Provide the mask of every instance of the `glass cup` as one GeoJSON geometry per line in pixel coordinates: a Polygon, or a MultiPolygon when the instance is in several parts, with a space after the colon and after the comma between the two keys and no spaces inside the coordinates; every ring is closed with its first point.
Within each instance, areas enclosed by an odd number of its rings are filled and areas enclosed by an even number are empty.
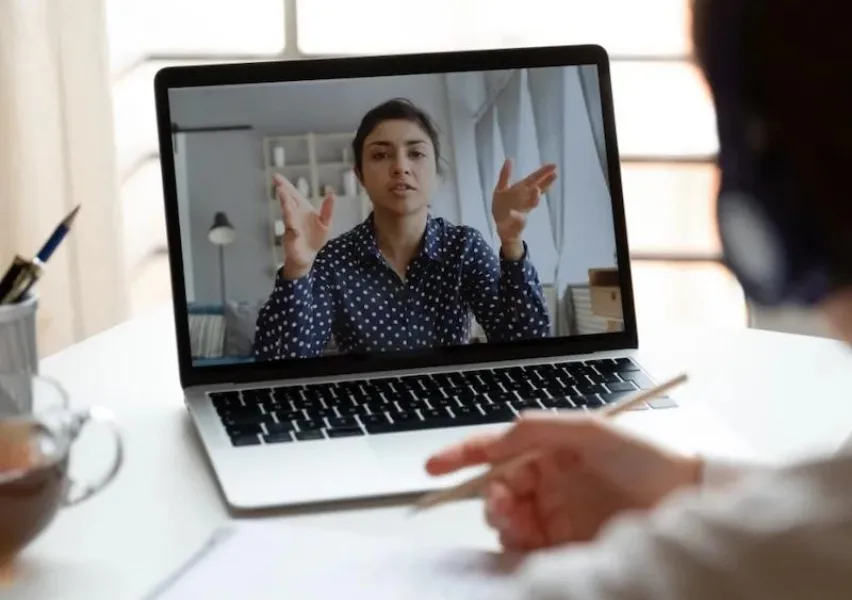
{"type": "Polygon", "coordinates": [[[113,416],[107,409],[99,407],[83,408],[70,408],[67,392],[59,382],[41,375],[0,374],[0,400],[6,399],[7,404],[0,404],[0,565],[4,565],[46,529],[63,507],[73,506],[90,498],[106,487],[120,470],[123,460],[122,436],[113,416]],[[85,426],[95,423],[110,429],[114,443],[112,459],[103,473],[92,481],[82,482],[72,478],[68,470],[71,450],[85,426]],[[26,406],[13,400],[17,398],[27,398],[26,406]]]}

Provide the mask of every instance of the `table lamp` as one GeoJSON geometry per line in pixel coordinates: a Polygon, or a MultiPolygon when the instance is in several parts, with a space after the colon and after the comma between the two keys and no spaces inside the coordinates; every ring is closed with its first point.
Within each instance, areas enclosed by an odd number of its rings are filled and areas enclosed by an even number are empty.
{"type": "Polygon", "coordinates": [[[236,237],[234,228],[225,213],[220,211],[215,213],[214,220],[212,225],[208,232],[208,238],[210,242],[218,247],[219,259],[219,267],[220,287],[222,307],[225,308],[226,292],[224,262],[224,247],[234,242],[236,237]]]}

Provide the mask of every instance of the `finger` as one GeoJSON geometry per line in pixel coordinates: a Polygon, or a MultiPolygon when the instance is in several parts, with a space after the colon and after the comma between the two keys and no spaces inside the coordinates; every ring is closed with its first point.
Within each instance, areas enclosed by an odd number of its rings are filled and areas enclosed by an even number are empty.
{"type": "Polygon", "coordinates": [[[544,165],[526,177],[523,181],[525,184],[534,185],[541,179],[545,176],[555,171],[556,165],[552,163],[549,163],[544,165]]]}
{"type": "Polygon", "coordinates": [[[563,415],[540,411],[523,412],[513,426],[499,438],[485,448],[489,462],[500,462],[534,449],[546,448],[553,449],[573,449],[582,450],[589,449],[607,439],[608,430],[600,425],[599,420],[591,415],[563,415]]]}
{"type": "Polygon", "coordinates": [[[574,541],[576,537],[568,496],[574,492],[574,487],[578,483],[575,479],[572,486],[571,470],[575,468],[576,462],[557,461],[556,454],[548,453],[535,462],[541,484],[537,490],[536,499],[537,514],[546,538],[545,542],[549,545],[574,541]]]}
{"type": "Polygon", "coordinates": [[[539,523],[533,502],[528,499],[516,499],[512,504],[509,512],[505,518],[504,527],[496,528],[500,533],[501,540],[505,540],[504,545],[516,550],[530,550],[542,547],[545,543],[546,537],[539,523]]]}
{"type": "Polygon", "coordinates": [[[286,229],[292,229],[296,227],[297,223],[297,218],[295,213],[294,204],[291,197],[283,189],[279,188],[277,192],[282,208],[282,212],[286,229]]]}
{"type": "Polygon", "coordinates": [[[326,227],[330,225],[332,219],[336,198],[334,192],[329,192],[326,196],[321,206],[320,215],[319,219],[322,225],[326,227]]]}
{"type": "Polygon", "coordinates": [[[507,158],[504,163],[500,171],[499,177],[497,185],[497,190],[502,190],[506,189],[509,185],[510,180],[511,176],[512,166],[512,159],[507,158]]]}
{"type": "Polygon", "coordinates": [[[541,192],[539,188],[535,187],[528,196],[521,209],[528,212],[535,208],[539,205],[541,197],[541,192]]]}
{"type": "Polygon", "coordinates": [[[525,464],[500,475],[499,482],[515,496],[526,496],[534,491],[536,484],[536,474],[531,464],[525,464]]]}
{"type": "Polygon", "coordinates": [[[451,446],[431,456],[427,461],[425,467],[427,472],[432,475],[440,475],[450,473],[463,468],[482,464],[488,462],[489,449],[497,437],[496,433],[472,438],[457,445],[451,446]]]}
{"type": "Polygon", "coordinates": [[[538,183],[537,186],[542,194],[546,193],[557,178],[557,172],[551,172],[543,177],[538,183]]]}
{"type": "Polygon", "coordinates": [[[279,184],[294,201],[294,209],[303,209],[307,208],[313,211],[313,208],[306,198],[302,194],[288,179],[277,174],[273,175],[279,184]]]}
{"type": "Polygon", "coordinates": [[[488,484],[484,495],[485,517],[487,524],[493,528],[499,530],[506,530],[509,526],[507,517],[511,514],[513,503],[512,493],[502,481],[493,481],[488,484]]]}

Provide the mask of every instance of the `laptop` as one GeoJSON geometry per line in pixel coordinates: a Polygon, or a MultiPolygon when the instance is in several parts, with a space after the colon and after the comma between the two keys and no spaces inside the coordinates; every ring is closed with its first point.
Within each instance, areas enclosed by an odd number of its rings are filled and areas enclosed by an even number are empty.
{"type": "MultiPolygon", "coordinates": [[[[235,511],[426,492],[457,483],[472,471],[435,479],[424,472],[424,460],[436,450],[474,435],[505,430],[523,409],[575,413],[593,410],[655,384],[639,349],[608,57],[599,46],[573,46],[172,67],[157,72],[155,86],[180,378],[187,408],[226,504],[235,511]],[[521,232],[505,227],[513,209],[526,218],[521,232]]],[[[631,410],[618,421],[661,442],[731,439],[729,432],[691,414],[674,393],[631,410]]]]}

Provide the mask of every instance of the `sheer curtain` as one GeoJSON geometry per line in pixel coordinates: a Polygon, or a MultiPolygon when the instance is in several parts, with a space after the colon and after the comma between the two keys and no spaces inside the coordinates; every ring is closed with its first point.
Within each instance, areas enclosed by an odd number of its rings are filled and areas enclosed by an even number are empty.
{"type": "Polygon", "coordinates": [[[111,326],[125,318],[126,303],[121,244],[121,230],[114,159],[103,0],[78,0],[74,2],[30,0],[0,2],[0,269],[5,270],[15,253],[31,259],[59,221],[78,203],[83,206],[71,234],[52,257],[37,288],[40,301],[38,320],[39,348],[42,357],[111,326]]]}

